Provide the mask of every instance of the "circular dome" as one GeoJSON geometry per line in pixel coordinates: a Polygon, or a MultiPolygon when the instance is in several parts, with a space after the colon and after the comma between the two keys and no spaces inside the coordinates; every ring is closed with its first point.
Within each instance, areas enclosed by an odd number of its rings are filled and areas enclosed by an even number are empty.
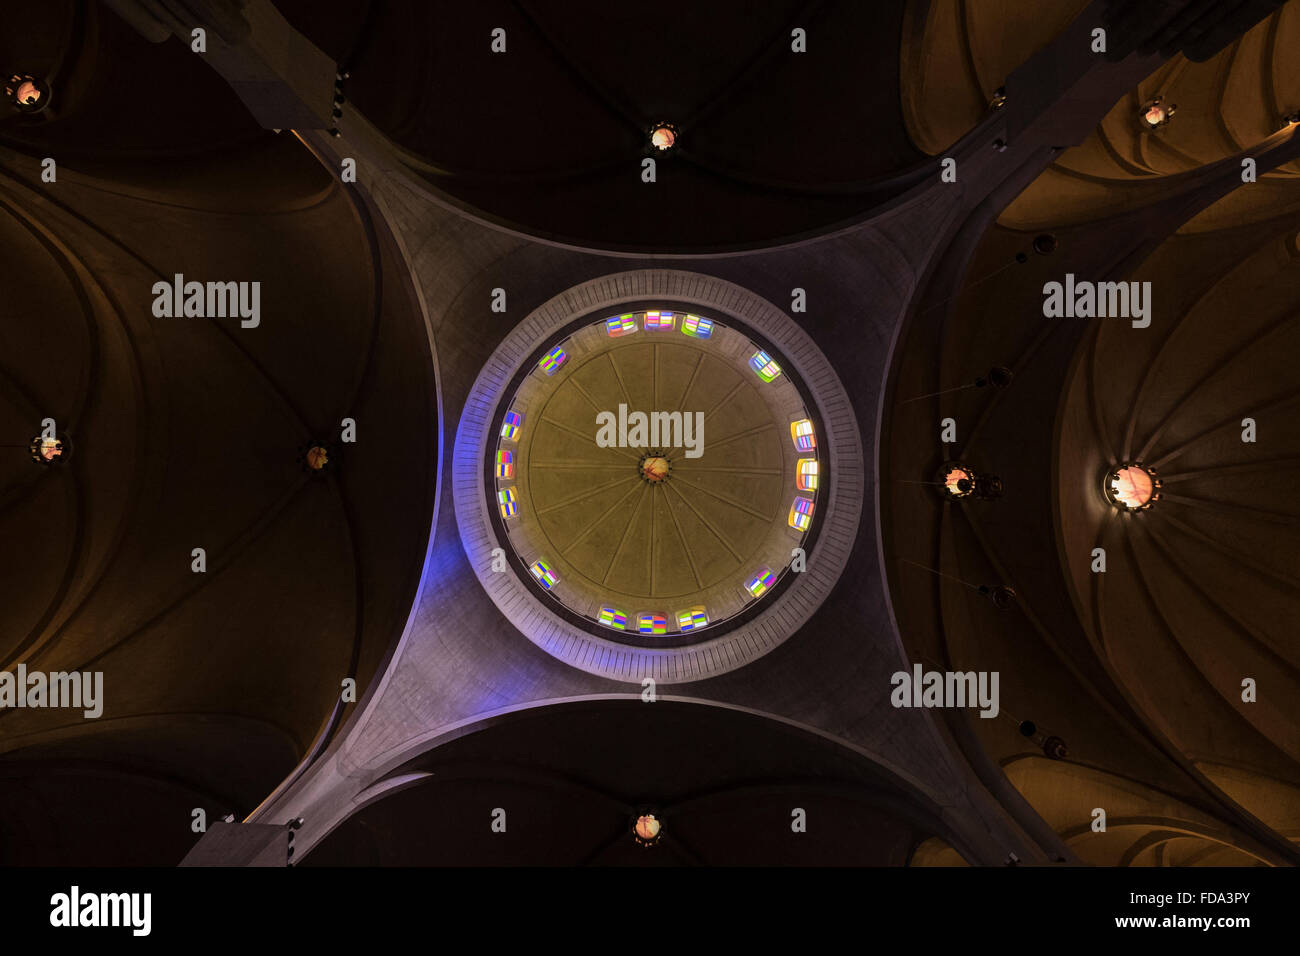
{"type": "Polygon", "coordinates": [[[596,279],[547,302],[507,337],[478,378],[457,435],[455,493],[462,540],[483,585],[500,609],[531,641],[576,667],[621,680],[692,680],[731,670],[774,648],[796,630],[826,597],[844,567],[860,515],[864,480],[859,437],[847,398],[825,359],[799,327],[767,302],[725,281],[689,273],[655,269],[596,279]]]}
{"type": "Polygon", "coordinates": [[[532,588],[562,606],[573,623],[603,627],[611,639],[653,646],[695,641],[771,597],[790,566],[792,554],[814,530],[819,485],[829,477],[818,456],[816,427],[801,390],[771,345],[755,343],[749,332],[691,312],[657,309],[622,312],[563,330],[540,347],[515,390],[498,409],[498,438],[488,457],[498,537],[509,543],[532,588]]]}

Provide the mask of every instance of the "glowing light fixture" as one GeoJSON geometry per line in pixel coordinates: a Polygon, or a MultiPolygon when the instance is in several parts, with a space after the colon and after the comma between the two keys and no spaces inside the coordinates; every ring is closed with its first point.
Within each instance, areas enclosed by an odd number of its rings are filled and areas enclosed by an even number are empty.
{"type": "Polygon", "coordinates": [[[1141,123],[1146,129],[1153,130],[1167,126],[1178,107],[1173,104],[1166,105],[1160,97],[1156,97],[1142,107],[1139,115],[1141,123]]]}
{"type": "Polygon", "coordinates": [[[320,446],[313,446],[308,452],[306,458],[308,467],[314,470],[320,470],[328,464],[329,458],[327,450],[320,446]]]}
{"type": "Polygon", "coordinates": [[[47,107],[50,97],[50,88],[43,80],[29,74],[14,74],[9,77],[4,87],[6,96],[17,111],[28,113],[36,113],[47,107]]]}
{"type": "Polygon", "coordinates": [[[58,464],[64,459],[67,449],[63,441],[53,437],[46,437],[42,436],[34,439],[28,447],[33,461],[43,465],[51,465],[58,464]]]}
{"type": "Polygon", "coordinates": [[[675,127],[669,123],[660,123],[651,128],[649,136],[652,147],[661,152],[665,152],[669,150],[675,145],[678,133],[675,127]]]}
{"type": "Polygon", "coordinates": [[[649,847],[658,843],[662,835],[662,824],[654,813],[646,812],[639,815],[633,823],[633,835],[636,843],[644,847],[649,847]]]}
{"type": "Polygon", "coordinates": [[[652,484],[659,484],[671,478],[672,465],[668,458],[658,454],[649,454],[641,458],[638,466],[642,479],[652,484]]]}
{"type": "Polygon", "coordinates": [[[648,311],[645,314],[644,324],[647,331],[661,330],[671,330],[675,325],[675,314],[671,312],[648,311]]]}
{"type": "Polygon", "coordinates": [[[958,499],[966,497],[974,492],[976,483],[976,476],[973,470],[961,462],[950,461],[941,466],[939,474],[939,480],[942,494],[947,498],[958,499]]]}
{"type": "Polygon", "coordinates": [[[813,451],[816,447],[815,435],[812,422],[807,419],[791,422],[790,431],[792,440],[797,450],[803,452],[813,451]]]}
{"type": "Polygon", "coordinates": [[[1111,504],[1124,511],[1138,511],[1148,509],[1159,497],[1160,482],[1153,470],[1135,462],[1122,464],[1109,471],[1103,481],[1103,492],[1106,498],[1111,504]]]}
{"type": "Polygon", "coordinates": [[[553,570],[546,561],[542,559],[538,559],[530,565],[529,570],[541,585],[544,589],[550,590],[559,581],[553,570]]]}

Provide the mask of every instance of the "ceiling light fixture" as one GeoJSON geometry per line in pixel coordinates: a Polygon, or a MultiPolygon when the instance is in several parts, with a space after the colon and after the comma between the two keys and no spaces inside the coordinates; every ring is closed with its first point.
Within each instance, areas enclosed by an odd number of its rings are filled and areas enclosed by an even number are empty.
{"type": "Polygon", "coordinates": [[[941,492],[945,498],[954,499],[960,499],[968,496],[974,492],[976,477],[975,472],[963,463],[956,461],[950,461],[942,465],[938,477],[941,492]]]}
{"type": "Polygon", "coordinates": [[[662,836],[662,822],[653,812],[645,811],[636,817],[633,826],[633,835],[635,840],[640,846],[648,848],[658,843],[662,836]]]}
{"type": "Polygon", "coordinates": [[[652,127],[649,134],[651,146],[658,151],[665,152],[673,148],[678,136],[678,130],[670,123],[658,123],[652,127]]]}
{"type": "Polygon", "coordinates": [[[1005,585],[992,586],[988,585],[979,585],[976,591],[988,598],[995,608],[999,610],[1005,610],[1011,607],[1016,599],[1016,591],[1012,587],[1005,585]]]}
{"type": "Polygon", "coordinates": [[[28,74],[12,74],[5,83],[5,94],[16,110],[26,113],[35,113],[44,109],[48,104],[50,97],[50,87],[42,79],[28,74]]]}
{"type": "Polygon", "coordinates": [[[1107,501],[1120,510],[1128,512],[1147,510],[1159,497],[1160,482],[1153,469],[1136,462],[1127,462],[1119,465],[1107,472],[1103,482],[1103,493],[1107,501]]]}
{"type": "Polygon", "coordinates": [[[1148,130],[1155,130],[1168,125],[1177,108],[1176,104],[1165,105],[1162,97],[1156,97],[1143,106],[1139,113],[1139,118],[1143,127],[1148,130]]]}
{"type": "Polygon", "coordinates": [[[70,447],[66,440],[52,437],[41,436],[34,439],[29,446],[32,460],[39,464],[47,466],[59,464],[66,460],[70,451],[70,447]]]}

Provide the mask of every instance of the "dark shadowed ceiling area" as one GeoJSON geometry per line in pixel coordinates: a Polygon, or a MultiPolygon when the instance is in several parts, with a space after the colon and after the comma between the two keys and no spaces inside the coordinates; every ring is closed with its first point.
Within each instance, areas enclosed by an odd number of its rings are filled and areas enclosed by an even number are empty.
{"type": "Polygon", "coordinates": [[[647,707],[638,702],[612,701],[536,710],[452,741],[401,773],[429,773],[422,782],[368,806],[336,831],[308,858],[308,865],[364,864],[369,865],[797,865],[896,866],[907,864],[913,848],[942,827],[933,811],[852,752],[803,731],[742,712],[666,702],[647,707]],[[663,821],[663,839],[652,847],[639,846],[632,835],[633,820],[647,808],[663,821]],[[492,808],[505,809],[505,833],[492,831],[492,808]],[[805,811],[806,829],[792,829],[794,806],[805,811]]]}
{"type": "Polygon", "coordinates": [[[471,4],[346,0],[327,18],[308,0],[282,0],[277,5],[290,21],[352,73],[347,88],[351,103],[405,152],[408,165],[452,200],[526,232],[602,246],[654,251],[742,246],[816,230],[860,213],[901,190],[923,155],[907,136],[899,99],[899,40],[904,3],[741,2],[620,5],[582,0],[562,4],[500,0],[471,4]],[[667,121],[680,130],[679,147],[659,159],[656,183],[640,181],[650,125],[667,121]],[[792,29],[807,31],[807,53],[791,55],[792,29]],[[496,27],[506,31],[506,53],[491,53],[491,35],[496,27]]]}

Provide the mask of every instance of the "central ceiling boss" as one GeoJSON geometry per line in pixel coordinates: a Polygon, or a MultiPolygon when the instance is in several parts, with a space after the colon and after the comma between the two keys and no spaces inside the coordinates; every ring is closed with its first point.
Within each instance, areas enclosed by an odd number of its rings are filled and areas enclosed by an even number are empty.
{"type": "Polygon", "coordinates": [[[504,614],[536,644],[583,669],[624,679],[691,680],[737,667],[783,641],[807,618],[837,578],[845,557],[818,546],[826,521],[857,522],[861,506],[861,450],[847,400],[825,402],[840,386],[825,360],[794,322],[769,303],[718,279],[656,270],[597,279],[546,304],[512,331],[479,377],[456,441],[455,493],[463,543],[481,581],[504,614]],[[840,420],[827,422],[822,406],[839,409],[840,420]],[[814,356],[797,368],[788,355],[814,356]],[[806,591],[793,607],[788,597],[806,591]]]}

